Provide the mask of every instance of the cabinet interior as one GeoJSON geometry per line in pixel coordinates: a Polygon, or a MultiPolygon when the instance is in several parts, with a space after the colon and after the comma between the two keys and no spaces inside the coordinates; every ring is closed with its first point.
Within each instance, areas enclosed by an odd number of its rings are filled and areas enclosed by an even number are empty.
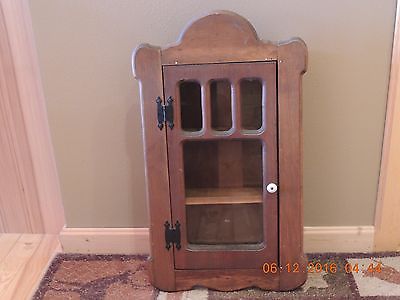
{"type": "Polygon", "coordinates": [[[262,184],[263,180],[262,169],[262,152],[263,146],[261,141],[256,139],[236,140],[229,140],[215,139],[217,140],[187,141],[183,143],[185,195],[187,222],[187,236],[189,244],[236,244],[259,243],[263,242],[263,223],[262,184]]]}

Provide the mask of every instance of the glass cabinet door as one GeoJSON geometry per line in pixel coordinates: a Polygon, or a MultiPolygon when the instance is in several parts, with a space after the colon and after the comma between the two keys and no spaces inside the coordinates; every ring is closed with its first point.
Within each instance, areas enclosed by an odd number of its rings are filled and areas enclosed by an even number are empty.
{"type": "Polygon", "coordinates": [[[183,148],[187,239],[189,248],[194,249],[248,249],[253,243],[253,248],[261,248],[263,240],[262,183],[262,144],[260,140],[226,140],[220,139],[208,141],[184,141],[183,148]]]}
{"type": "Polygon", "coordinates": [[[174,106],[175,126],[167,131],[169,171],[171,196],[172,218],[173,224],[178,220],[181,225],[181,249],[174,249],[175,269],[218,268],[261,268],[265,261],[278,262],[277,192],[267,192],[266,187],[269,183],[278,184],[277,167],[276,86],[276,62],[243,63],[165,66],[163,70],[165,93],[165,98],[172,97],[174,106]]]}

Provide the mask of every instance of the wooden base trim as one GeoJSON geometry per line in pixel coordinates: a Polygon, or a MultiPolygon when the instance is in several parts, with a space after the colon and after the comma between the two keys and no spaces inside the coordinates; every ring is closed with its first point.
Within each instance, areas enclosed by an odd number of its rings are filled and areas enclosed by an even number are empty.
{"type": "MultiPolygon", "coordinates": [[[[184,290],[189,290],[196,286],[201,286],[220,291],[233,291],[251,287],[258,287],[267,290],[279,290],[279,273],[271,274],[272,273],[264,274],[262,271],[262,266],[258,269],[234,269],[228,270],[224,269],[210,270],[175,270],[176,285],[175,290],[181,291],[184,290]]],[[[303,274],[304,282],[306,278],[306,274],[303,274]]],[[[297,286],[291,288],[296,288],[297,286]]]]}
{"type": "Polygon", "coordinates": [[[370,252],[373,250],[374,226],[325,226],[321,227],[304,227],[304,250],[306,253],[317,252],[370,252]]]}
{"type": "MultiPolygon", "coordinates": [[[[150,253],[149,237],[149,228],[64,228],[60,235],[60,241],[64,252],[69,253],[126,254],[146,254],[150,253]]],[[[320,226],[316,227],[304,227],[304,250],[306,253],[317,252],[368,252],[373,251],[374,226],[320,226]]]]}
{"type": "Polygon", "coordinates": [[[105,254],[146,254],[150,253],[149,236],[149,228],[64,228],[60,234],[60,240],[64,253],[82,253],[105,254]]]}

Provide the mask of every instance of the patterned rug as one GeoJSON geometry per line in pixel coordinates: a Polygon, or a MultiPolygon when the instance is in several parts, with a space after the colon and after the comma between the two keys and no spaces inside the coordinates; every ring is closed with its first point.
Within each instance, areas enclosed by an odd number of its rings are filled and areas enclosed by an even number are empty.
{"type": "Polygon", "coordinates": [[[269,292],[253,288],[234,292],[220,292],[200,288],[184,292],[170,293],[159,291],[151,286],[148,280],[145,264],[147,256],[141,255],[93,255],[61,254],[55,257],[33,298],[34,299],[80,299],[84,300],[95,299],[176,300],[249,299],[400,299],[400,253],[390,253],[350,254],[309,254],[308,280],[302,287],[294,291],[288,292],[269,292]]]}

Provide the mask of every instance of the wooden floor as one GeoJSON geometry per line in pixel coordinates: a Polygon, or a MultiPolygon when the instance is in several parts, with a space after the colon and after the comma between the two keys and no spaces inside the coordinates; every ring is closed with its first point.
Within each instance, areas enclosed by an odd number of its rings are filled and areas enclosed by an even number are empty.
{"type": "Polygon", "coordinates": [[[61,251],[58,236],[54,235],[32,234],[0,234],[0,300],[16,299],[21,300],[31,298],[36,289],[38,284],[55,254],[61,251]]]}

